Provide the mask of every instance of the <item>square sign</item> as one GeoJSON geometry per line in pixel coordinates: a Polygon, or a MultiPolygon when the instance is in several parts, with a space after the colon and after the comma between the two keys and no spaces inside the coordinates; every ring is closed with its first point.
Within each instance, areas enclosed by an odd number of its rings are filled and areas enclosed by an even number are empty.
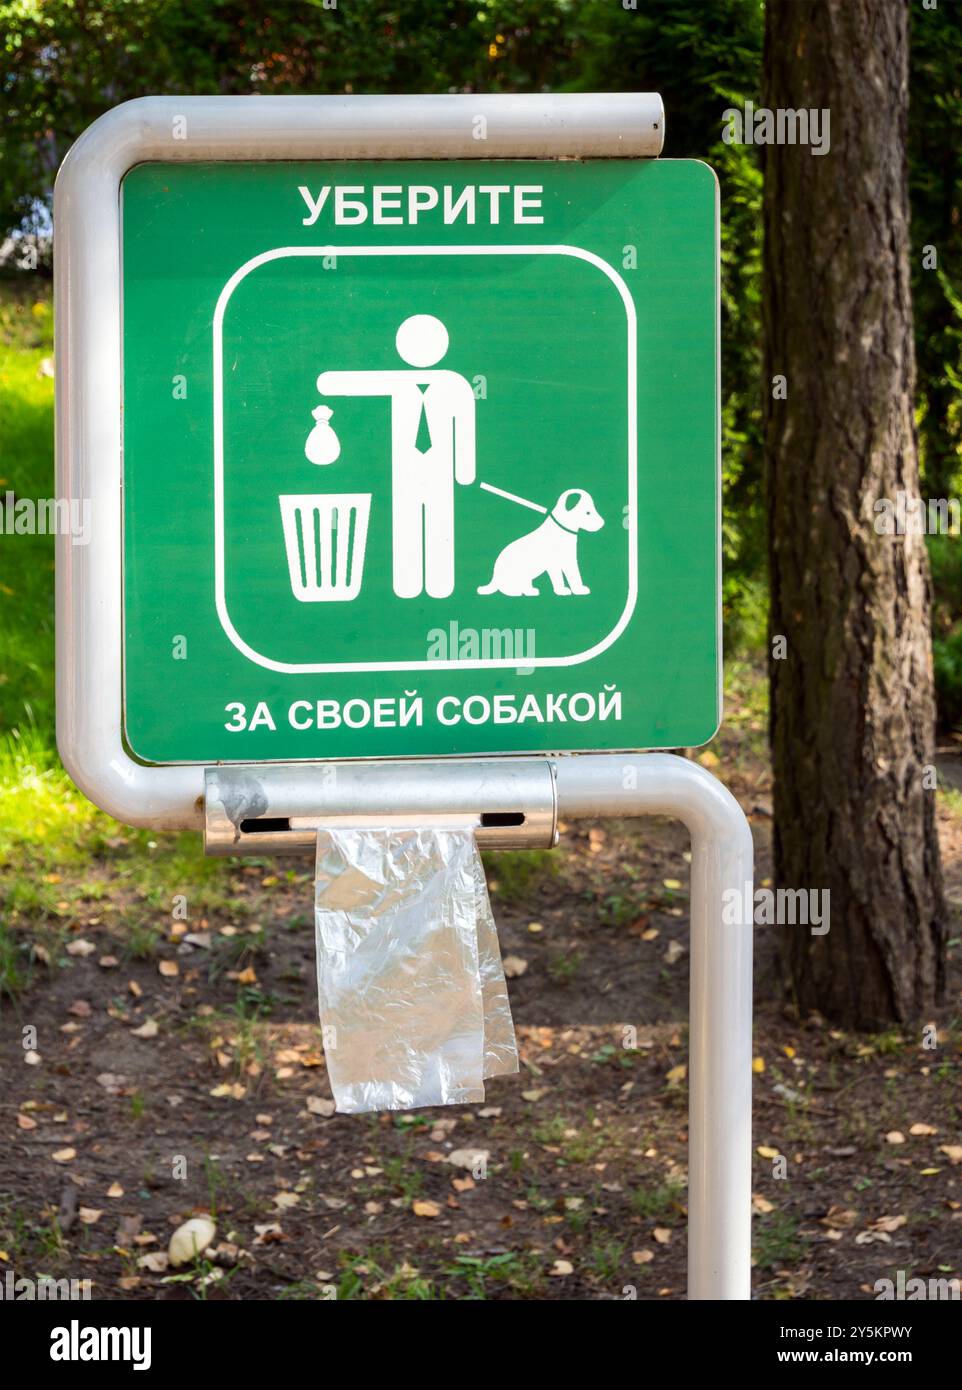
{"type": "Polygon", "coordinates": [[[122,181],[124,738],[143,763],[395,757],[676,747],[710,740],[719,722],[718,220],[716,179],[703,163],[684,161],[472,161],[140,163],[122,181]]]}

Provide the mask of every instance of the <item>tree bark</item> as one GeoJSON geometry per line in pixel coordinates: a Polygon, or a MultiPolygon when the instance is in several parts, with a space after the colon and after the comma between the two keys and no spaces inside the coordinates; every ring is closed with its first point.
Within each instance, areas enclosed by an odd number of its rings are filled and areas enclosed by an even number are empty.
{"type": "Polygon", "coordinates": [[[765,421],[771,596],[771,740],[774,769],[774,856],[777,887],[830,890],[830,931],[819,936],[798,925],[777,927],[782,957],[797,1004],[850,1026],[873,1029],[924,1018],[942,996],[944,966],[944,901],[931,786],[935,719],[930,632],[930,583],[924,535],[878,535],[875,501],[919,494],[918,455],[913,416],[915,374],[909,271],[909,222],[906,171],[908,80],[908,4],[898,0],[767,0],[764,107],[830,110],[831,151],[818,155],[803,144],[765,147],[764,250],[765,421]],[[787,377],[787,400],[772,398],[773,376],[787,377]],[[786,638],[785,659],[778,659],[777,636],[786,638]]]}

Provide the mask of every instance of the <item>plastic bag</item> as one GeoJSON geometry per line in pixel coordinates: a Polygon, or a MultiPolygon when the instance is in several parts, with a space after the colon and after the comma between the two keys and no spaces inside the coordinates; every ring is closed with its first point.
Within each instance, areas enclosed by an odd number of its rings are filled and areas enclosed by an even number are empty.
{"type": "Polygon", "coordinates": [[[480,858],[471,830],[337,829],[318,833],[315,902],[319,1008],[329,1077],[338,1111],[345,1113],[476,1102],[484,1099],[484,1077],[518,1071],[517,1051],[500,954],[480,858]]]}
{"type": "Polygon", "coordinates": [[[333,412],[332,408],[325,405],[318,405],[312,412],[315,424],[309,435],[305,445],[305,454],[309,461],[317,465],[328,465],[336,461],[341,451],[340,441],[330,422],[333,412]]]}

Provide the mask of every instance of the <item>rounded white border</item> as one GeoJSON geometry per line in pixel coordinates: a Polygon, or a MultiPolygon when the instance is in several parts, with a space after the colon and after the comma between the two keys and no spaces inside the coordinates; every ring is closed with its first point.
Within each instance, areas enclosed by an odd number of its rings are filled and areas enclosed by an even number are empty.
{"type": "Polygon", "coordinates": [[[516,668],[521,664],[530,669],[576,665],[595,657],[612,645],[625,629],[636,607],[638,590],[637,519],[637,314],[627,283],[609,263],[592,252],[571,245],[531,245],[399,246],[323,246],[275,248],[252,257],[234,272],[219,295],[213,318],[213,399],[215,555],[215,600],[218,617],[229,640],[247,659],[264,668],[289,674],[516,668]],[[621,617],[605,638],[590,648],[570,656],[533,658],[520,663],[517,657],[490,659],[297,663],[279,662],[256,651],[240,635],[227,609],[225,576],[223,418],[223,321],[228,304],[238,285],[260,266],[283,258],[328,256],[523,255],[533,254],[563,255],[597,266],[616,287],[626,311],[627,333],[628,594],[621,617]]]}

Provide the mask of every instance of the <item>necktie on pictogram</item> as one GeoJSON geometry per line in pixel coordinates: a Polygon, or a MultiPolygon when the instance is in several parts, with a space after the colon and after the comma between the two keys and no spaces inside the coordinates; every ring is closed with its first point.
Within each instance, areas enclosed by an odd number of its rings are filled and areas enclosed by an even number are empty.
{"type": "Polygon", "coordinates": [[[429,387],[418,385],[421,392],[420,413],[415,443],[416,450],[423,454],[427,453],[432,446],[431,432],[427,414],[425,393],[429,387]]]}

